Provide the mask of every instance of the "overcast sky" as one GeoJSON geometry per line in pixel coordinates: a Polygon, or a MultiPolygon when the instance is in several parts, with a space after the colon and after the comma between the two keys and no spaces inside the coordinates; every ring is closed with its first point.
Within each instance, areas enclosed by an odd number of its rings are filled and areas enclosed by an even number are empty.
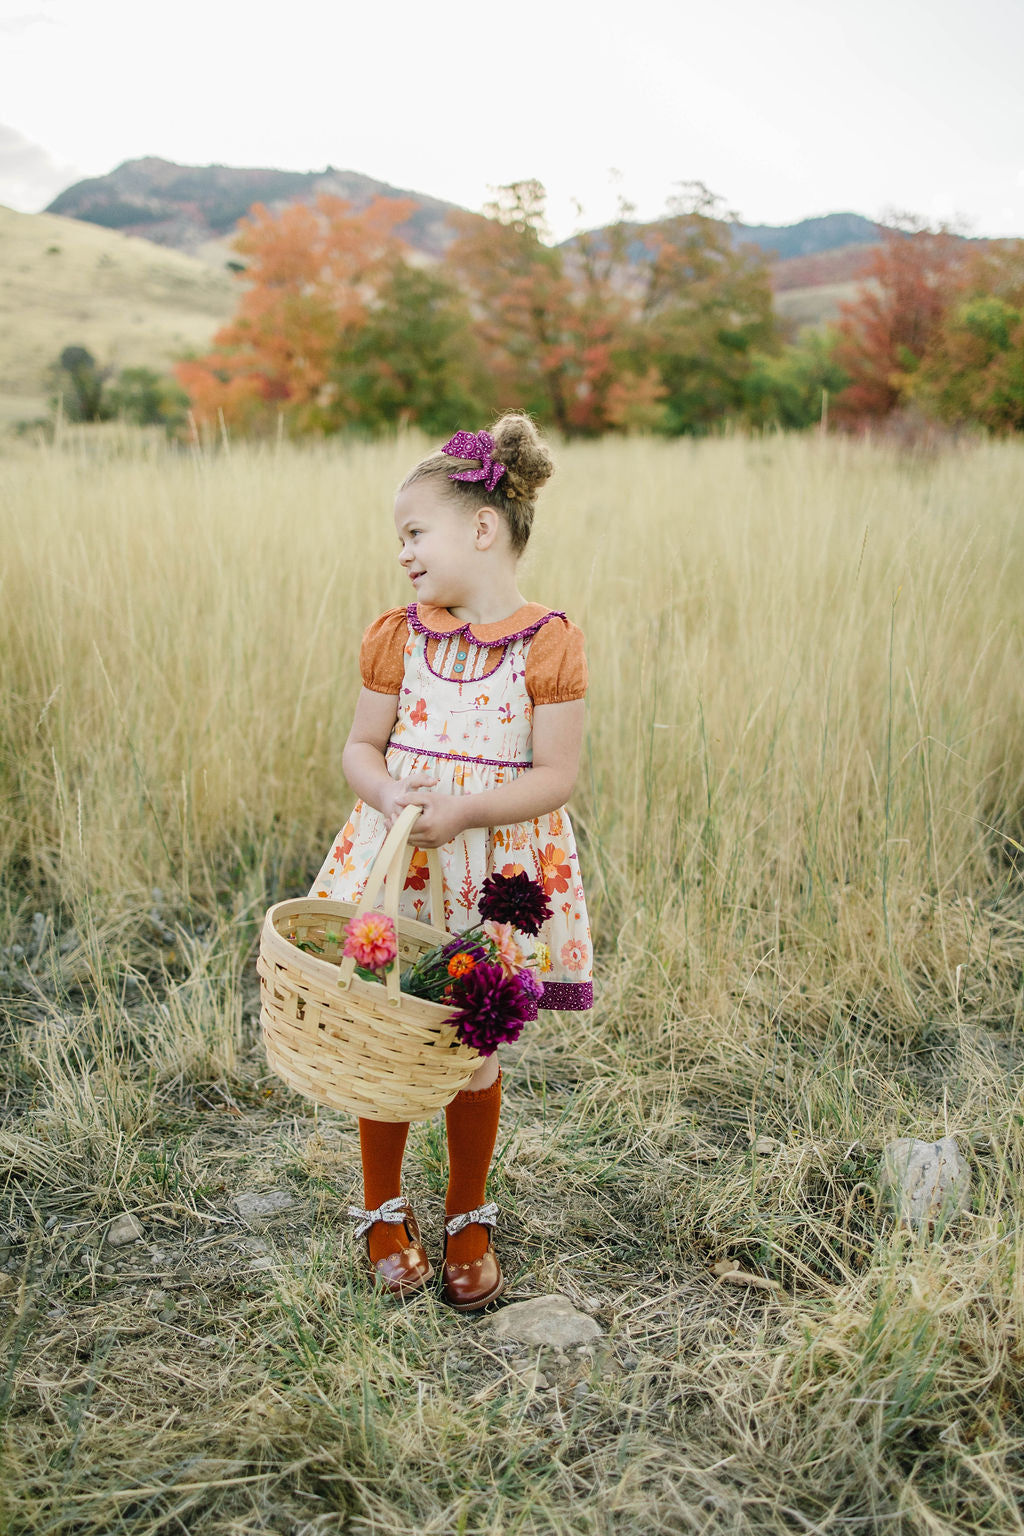
{"type": "Polygon", "coordinates": [[[573,201],[582,203],[584,225],[609,218],[621,193],[646,217],[657,216],[679,182],[701,180],[747,223],[788,223],[828,211],[853,210],[878,219],[893,211],[915,212],[934,222],[962,220],[975,235],[1024,235],[1024,0],[701,0],[621,0],[521,0],[485,8],[468,4],[288,0],[284,5],[234,0],[177,0],[170,6],[127,0],[0,0],[0,204],[38,212],[67,184],[148,154],[183,163],[321,169],[330,164],[479,210],[493,186],[531,176],[546,183],[553,232],[563,238],[578,226],[573,201]]]}

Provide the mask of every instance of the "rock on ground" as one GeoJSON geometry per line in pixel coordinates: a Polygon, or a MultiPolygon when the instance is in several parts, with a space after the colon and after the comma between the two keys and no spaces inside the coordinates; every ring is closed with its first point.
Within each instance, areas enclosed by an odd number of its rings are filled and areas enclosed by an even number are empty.
{"type": "Polygon", "coordinates": [[[528,1344],[550,1345],[563,1349],[570,1346],[591,1342],[603,1336],[603,1330],[594,1319],[576,1310],[564,1296],[553,1294],[506,1306],[492,1317],[491,1326],[496,1336],[528,1344]]]}
{"type": "Polygon", "coordinates": [[[945,1137],[933,1143],[910,1138],[899,1138],[886,1144],[883,1181],[900,1217],[915,1228],[938,1223],[946,1223],[970,1206],[970,1169],[961,1157],[955,1138],[945,1137]]]}
{"type": "Polygon", "coordinates": [[[126,1214],[112,1221],[106,1229],[104,1242],[107,1246],[116,1247],[136,1241],[143,1236],[144,1230],[141,1224],[134,1215],[126,1214]]]}
{"type": "Polygon", "coordinates": [[[291,1207],[294,1203],[293,1196],[286,1191],[276,1190],[264,1193],[246,1192],[233,1197],[232,1203],[239,1214],[245,1219],[249,1219],[268,1216],[291,1207]]]}

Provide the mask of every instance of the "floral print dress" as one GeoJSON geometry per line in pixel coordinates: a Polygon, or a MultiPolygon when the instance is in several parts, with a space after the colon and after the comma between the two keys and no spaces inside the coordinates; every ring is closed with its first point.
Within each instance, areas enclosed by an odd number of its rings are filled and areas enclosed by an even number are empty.
{"type": "MultiPolygon", "coordinates": [[[[586,685],[580,632],[560,614],[529,603],[503,625],[461,625],[447,610],[412,603],[406,610],[392,610],[368,630],[360,658],[364,684],[381,692],[398,691],[398,713],[385,754],[389,771],[396,780],[424,770],[438,777],[438,792],[469,794],[491,789],[527,773],[532,765],[532,723],[534,704],[581,696],[586,685]],[[539,685],[529,659],[532,644],[545,627],[551,626],[537,650],[545,652],[545,681],[539,685]],[[374,658],[369,640],[374,629],[393,647],[391,670],[374,658]],[[558,667],[561,639],[578,648],[579,665],[558,667]],[[533,674],[535,699],[528,689],[528,668],[533,674]]],[[[573,829],[564,807],[523,823],[470,829],[438,850],[443,871],[445,920],[451,932],[461,932],[479,922],[477,902],[483,881],[491,874],[525,872],[542,883],[553,913],[537,937],[548,949],[539,977],[545,986],[540,1008],[581,1011],[592,1007],[592,940],[573,829]]],[[[359,799],[322,865],[310,896],[358,901],[387,830],[384,816],[359,799]]],[[[398,906],[405,915],[426,920],[429,914],[426,852],[414,848],[398,906]]]]}

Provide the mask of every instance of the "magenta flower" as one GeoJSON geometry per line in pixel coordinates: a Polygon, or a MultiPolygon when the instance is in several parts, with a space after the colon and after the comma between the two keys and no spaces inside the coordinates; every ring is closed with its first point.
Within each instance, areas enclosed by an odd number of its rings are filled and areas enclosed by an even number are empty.
{"type": "Polygon", "coordinates": [[[487,961],[482,961],[452,989],[456,1010],[450,1019],[461,1039],[484,1055],[492,1055],[498,1044],[518,1039],[530,1010],[529,1003],[518,977],[507,977],[500,965],[487,961]]]}
{"type": "Polygon", "coordinates": [[[374,911],[353,918],[346,927],[345,933],[344,956],[354,957],[358,966],[372,972],[384,972],[397,956],[397,941],[393,922],[386,914],[374,911]]]}
{"type": "Polygon", "coordinates": [[[521,872],[510,876],[494,874],[484,880],[478,905],[481,918],[509,924],[518,931],[533,936],[538,933],[544,921],[553,915],[541,883],[521,872]]]}
{"type": "Polygon", "coordinates": [[[518,979],[521,989],[526,996],[539,1003],[544,991],[544,985],[533,968],[526,968],[518,973],[518,979]]]}

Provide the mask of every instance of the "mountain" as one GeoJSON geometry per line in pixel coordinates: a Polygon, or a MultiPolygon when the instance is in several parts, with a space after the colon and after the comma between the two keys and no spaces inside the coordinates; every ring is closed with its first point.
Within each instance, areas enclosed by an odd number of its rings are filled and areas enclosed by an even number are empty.
{"type": "MultiPolygon", "coordinates": [[[[362,208],[376,196],[409,198],[416,209],[399,231],[412,247],[428,256],[440,257],[453,237],[445,221],[457,206],[420,193],[394,187],[361,174],[328,166],[324,172],[299,172],[222,166],[184,166],[152,156],[123,163],[108,175],[76,182],[52,201],[46,212],[101,225],[196,255],[220,265],[232,256],[228,244],[237,222],[258,201],[277,209],[293,201],[311,201],[319,192],[331,192],[362,208]]],[[[732,232],[736,244],[752,244],[775,256],[779,267],[787,260],[878,242],[879,225],[858,214],[845,211],[780,226],[733,223],[732,232]]]]}
{"type": "Polygon", "coordinates": [[[339,196],[361,209],[376,197],[407,198],[415,203],[414,211],[397,232],[415,249],[434,257],[441,255],[452,237],[444,221],[456,206],[420,193],[409,192],[360,174],[328,166],[325,171],[295,172],[263,168],[239,168],[220,165],[184,166],[153,156],[125,162],[107,175],[80,181],[61,192],[44,211],[139,236],[221,265],[233,255],[228,244],[238,222],[256,201],[276,210],[293,201],[311,202],[322,191],[339,196]]]}
{"type": "Polygon", "coordinates": [[[841,248],[878,244],[882,226],[856,213],[842,212],[804,219],[795,224],[779,226],[736,223],[732,226],[734,243],[756,245],[766,252],[774,253],[780,261],[809,256],[841,248]]]}

